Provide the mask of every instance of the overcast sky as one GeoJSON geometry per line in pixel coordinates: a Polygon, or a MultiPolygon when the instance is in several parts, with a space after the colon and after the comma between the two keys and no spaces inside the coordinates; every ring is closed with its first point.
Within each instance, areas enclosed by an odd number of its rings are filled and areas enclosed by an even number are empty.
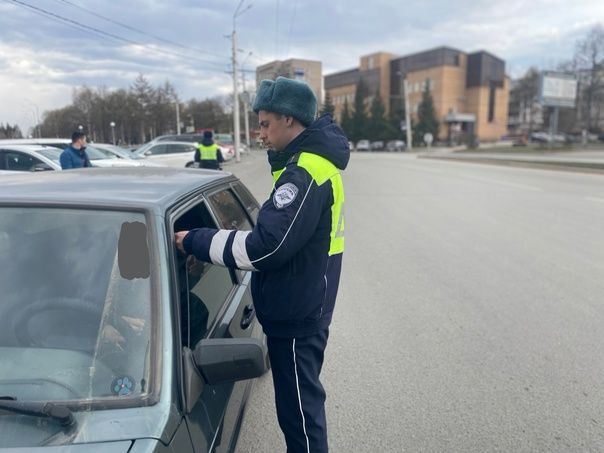
{"type": "MultiPolygon", "coordinates": [[[[128,0],[0,0],[0,123],[20,124],[24,132],[32,125],[37,106],[39,113],[70,104],[73,87],[85,85],[92,87],[128,88],[139,73],[143,73],[155,86],[170,79],[182,100],[226,94],[233,90],[230,75],[231,42],[225,36],[233,31],[233,16],[240,0],[128,0]],[[121,26],[99,16],[127,25],[121,26]],[[99,31],[115,36],[100,36],[99,31]]],[[[236,19],[240,62],[252,51],[244,66],[249,70],[274,59],[303,58],[323,61],[323,75],[357,66],[361,55],[381,51],[404,55],[444,45],[466,51],[486,50],[505,60],[507,74],[516,78],[532,65],[547,70],[572,57],[577,39],[583,38],[591,27],[604,21],[604,0],[485,0],[429,1],[373,0],[369,2],[337,0],[244,0],[241,10],[251,7],[236,19]]],[[[255,76],[251,72],[246,76],[252,86],[255,76]]]]}

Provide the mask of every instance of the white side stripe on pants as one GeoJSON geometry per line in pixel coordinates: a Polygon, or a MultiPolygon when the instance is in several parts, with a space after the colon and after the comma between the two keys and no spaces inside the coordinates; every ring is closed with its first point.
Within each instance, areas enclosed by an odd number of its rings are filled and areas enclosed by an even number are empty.
{"type": "Polygon", "coordinates": [[[295,347],[295,343],[296,339],[294,337],[292,347],[293,353],[294,365],[296,380],[297,391],[300,411],[302,417],[304,436],[305,434],[307,449],[307,453],[310,453],[309,441],[306,430],[305,418],[303,413],[302,406],[300,390],[297,369],[296,358],[295,347]]]}

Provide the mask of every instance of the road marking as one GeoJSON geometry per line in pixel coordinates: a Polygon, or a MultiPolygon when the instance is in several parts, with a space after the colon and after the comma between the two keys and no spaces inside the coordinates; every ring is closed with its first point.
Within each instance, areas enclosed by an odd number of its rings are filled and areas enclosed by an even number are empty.
{"type": "Polygon", "coordinates": [[[585,197],[586,200],[597,202],[604,203],[604,198],[592,197],[585,197]]]}
{"type": "Polygon", "coordinates": [[[495,184],[507,187],[535,191],[542,191],[542,188],[508,182],[489,178],[485,178],[473,175],[461,174],[461,176],[467,178],[487,183],[491,184],[495,184]]]}

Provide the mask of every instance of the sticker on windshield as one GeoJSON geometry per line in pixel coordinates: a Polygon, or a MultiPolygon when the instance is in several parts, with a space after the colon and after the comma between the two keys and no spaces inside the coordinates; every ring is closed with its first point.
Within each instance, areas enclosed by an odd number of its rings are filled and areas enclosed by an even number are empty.
{"type": "Polygon", "coordinates": [[[111,390],[114,395],[121,396],[126,396],[132,393],[134,390],[135,383],[133,378],[129,376],[123,376],[113,380],[111,386],[111,390]]]}
{"type": "Polygon", "coordinates": [[[273,198],[273,203],[277,209],[281,209],[291,204],[295,199],[298,193],[298,189],[296,185],[292,183],[286,183],[279,187],[275,192],[273,198]]]}

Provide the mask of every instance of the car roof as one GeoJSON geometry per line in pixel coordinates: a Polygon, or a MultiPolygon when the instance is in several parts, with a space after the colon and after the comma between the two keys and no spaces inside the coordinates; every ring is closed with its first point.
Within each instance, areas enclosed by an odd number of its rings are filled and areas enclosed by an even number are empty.
{"type": "Polygon", "coordinates": [[[41,172],[25,175],[5,175],[0,181],[0,204],[27,204],[78,205],[102,207],[125,207],[156,208],[162,211],[186,195],[203,189],[210,188],[216,184],[237,180],[232,174],[221,171],[164,167],[114,167],[71,170],[67,171],[41,172]]]}
{"type": "Polygon", "coordinates": [[[198,143],[195,141],[161,141],[153,143],[153,146],[160,145],[186,145],[191,145],[194,143],[198,143]]]}
{"type": "Polygon", "coordinates": [[[0,140],[0,145],[9,144],[34,144],[43,145],[48,143],[52,143],[71,144],[71,139],[55,138],[40,138],[38,139],[6,139],[0,140]]]}
{"type": "Polygon", "coordinates": [[[27,144],[6,144],[0,141],[0,150],[10,150],[28,152],[37,152],[41,150],[51,150],[61,152],[61,150],[54,147],[41,145],[27,144]]]}

